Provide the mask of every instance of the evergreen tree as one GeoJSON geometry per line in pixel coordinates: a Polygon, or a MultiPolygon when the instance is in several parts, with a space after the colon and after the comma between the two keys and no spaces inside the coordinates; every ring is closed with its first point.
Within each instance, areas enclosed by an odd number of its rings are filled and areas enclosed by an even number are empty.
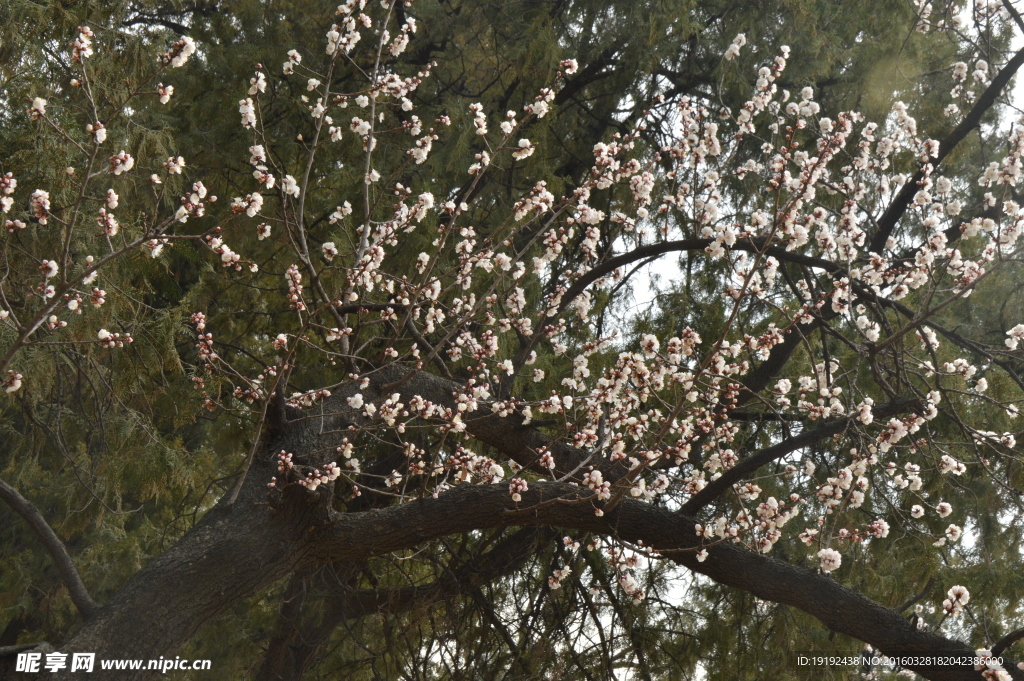
{"type": "MultiPolygon", "coordinates": [[[[357,678],[803,678],[794,650],[852,653],[866,642],[891,655],[963,655],[1011,646],[1018,621],[1019,473],[1014,421],[1021,390],[1017,234],[1020,133],[999,111],[1024,56],[1008,48],[1022,21],[1011,3],[911,7],[903,3],[572,2],[352,3],[9,3],[0,10],[0,197],[5,223],[0,303],[2,574],[0,661],[28,652],[98,652],[100,658],[209,657],[221,675],[292,680],[316,674],[357,678]],[[656,257],[672,271],[670,282],[634,287],[656,257]]],[[[976,678],[976,671],[906,662],[926,678],[976,678]]]]}

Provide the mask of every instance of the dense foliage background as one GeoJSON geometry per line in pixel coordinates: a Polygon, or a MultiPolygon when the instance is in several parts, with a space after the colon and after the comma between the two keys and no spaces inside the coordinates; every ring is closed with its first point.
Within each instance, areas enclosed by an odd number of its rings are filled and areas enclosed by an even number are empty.
{"type": "MultiPolygon", "coordinates": [[[[411,97],[424,127],[442,135],[424,164],[403,164],[406,147],[382,135],[375,164],[413,192],[470,204],[476,234],[505,239],[505,219],[539,179],[557,196],[587,180],[595,144],[629,133],[649,111],[635,150],[647,162],[676,133],[678,97],[735,110],[749,98],[757,67],[791,45],[792,56],[777,86],[796,92],[809,85],[824,116],[851,109],[883,122],[897,99],[915,113],[921,138],[944,139],[960,118],[947,116],[952,63],[987,61],[993,74],[1008,60],[1016,24],[1004,3],[851,2],[696,0],[421,0],[412,7],[395,6],[397,26],[414,15],[419,30],[394,67],[405,77],[430,70],[411,97]],[[465,172],[481,149],[469,105],[480,102],[496,127],[502,111],[522,111],[542,88],[559,84],[549,115],[524,128],[537,153],[470,183],[465,172]],[[735,61],[721,58],[739,32],[748,42],[735,61]],[[576,58],[580,70],[559,80],[559,61],[576,58]]],[[[586,551],[594,534],[528,527],[467,532],[390,555],[302,568],[203,627],[181,655],[214,660],[217,678],[486,679],[663,679],[848,678],[851,670],[800,669],[794,663],[795,650],[857,652],[860,642],[828,631],[809,616],[654,559],[642,574],[645,599],[635,603],[616,586],[617,575],[599,551],[586,551]],[[567,564],[573,573],[555,590],[548,577],[567,564]]],[[[239,254],[260,253],[253,276],[224,268],[201,242],[171,242],[157,259],[144,250],[121,258],[102,273],[109,299],[82,324],[70,319],[65,337],[20,348],[12,367],[26,376],[23,388],[0,397],[0,477],[31,500],[63,541],[93,598],[102,604],[149,561],[167,550],[227,493],[261,435],[259,417],[226,373],[206,374],[197,353],[193,312],[202,311],[224,361],[253,374],[279,361],[267,339],[302,331],[285,303],[285,272],[294,259],[286,245],[266,249],[254,229],[225,227],[225,238],[239,254]],[[91,342],[98,327],[131,336],[134,342],[114,351],[91,342]]],[[[110,147],[126,148],[144,165],[119,187],[121,230],[140,230],[198,180],[223,203],[252,191],[251,134],[238,125],[237,109],[258,64],[267,65],[262,122],[278,166],[300,169],[313,124],[305,101],[305,79],[282,75],[287,50],[321,56],[336,4],[303,0],[68,2],[11,0],[0,7],[0,175],[11,171],[23,189],[48,186],[54,208],[74,204],[82,161],[68,162],[66,142],[25,113],[35,97],[47,98],[53,119],[75,131],[89,115],[67,58],[67,45],[84,25],[96,32],[89,84],[102,108],[129,96],[177,38],[188,35],[199,48],[189,65],[159,76],[174,92],[169,104],[146,97],[113,132],[110,147]],[[187,160],[183,175],[168,174],[159,163],[180,154],[187,160]],[[165,187],[155,196],[149,173],[160,173],[165,187]]],[[[1021,624],[1020,513],[1021,466],[1010,455],[994,477],[978,465],[943,493],[968,517],[969,543],[937,551],[932,543],[948,523],[938,518],[924,530],[896,513],[888,538],[851,547],[844,583],[976,647],[988,646],[1021,624]],[[971,584],[970,616],[946,621],[939,604],[952,584],[971,584]]],[[[573,328],[579,347],[618,328],[623,336],[589,365],[596,376],[648,332],[666,339],[689,327],[707,340],[721,336],[732,310],[723,300],[724,265],[671,253],[652,281],[647,270],[594,294],[596,323],[573,328]]],[[[82,621],[47,552],[19,516],[0,505],[0,647],[71,638],[82,621]]],[[[963,397],[956,413],[998,432],[1019,430],[1001,406],[1019,397],[1015,357],[999,372],[990,352],[1022,318],[1021,277],[1011,268],[984,281],[969,302],[936,312],[940,324],[975,343],[973,359],[987,375],[992,405],[963,397]]],[[[359,212],[364,188],[361,139],[345,125],[340,144],[315,158],[306,215],[313,253],[330,241],[347,256],[356,250],[352,221],[331,219],[346,196],[359,212]]],[[[990,209],[975,178],[1006,153],[1015,108],[994,106],[941,165],[963,195],[965,219],[990,209]]],[[[46,238],[31,229],[4,231],[3,280],[29,281],[39,264],[26,256],[46,238]]],[[[580,230],[545,274],[524,278],[527,306],[534,308],[583,260],[580,230]]],[[[819,330],[826,360],[902,386],[899,361],[876,368],[856,348],[819,330]]],[[[339,385],[359,366],[309,359],[288,375],[288,394],[339,385]]],[[[545,380],[517,382],[517,396],[544,399],[566,376],[552,347],[537,346],[545,380]]],[[[745,421],[739,441],[748,451],[775,443],[799,424],[753,417],[745,421]]],[[[394,440],[383,436],[362,442],[362,459],[385,477],[404,456],[394,440]]],[[[762,184],[727,179],[728,210],[743,216],[766,203],[762,184]]],[[[433,234],[424,229],[402,237],[388,267],[411,274],[433,234]]],[[[338,91],[360,91],[369,52],[339,65],[332,77],[338,91]]],[[[851,443],[827,440],[809,447],[805,456],[833,474],[851,443]]],[[[934,426],[954,452],[972,437],[952,418],[934,426]]],[[[590,202],[608,214],[629,202],[629,191],[613,187],[590,202]]],[[[339,493],[338,507],[351,512],[392,503],[382,495],[351,499],[339,493]]],[[[370,363],[388,343],[367,326],[358,353],[370,363]]],[[[608,229],[594,246],[599,261],[621,250],[620,234],[608,229]]],[[[799,352],[792,373],[812,373],[821,355],[799,352]]],[[[5,308],[30,306],[31,290],[14,288],[5,308]]],[[[734,149],[736,167],[759,151],[746,141],[734,149]]],[[[0,349],[11,347],[17,330],[0,324],[0,349]]],[[[410,437],[426,449],[438,445],[436,432],[410,437]]],[[[779,544],[777,557],[800,563],[794,548],[779,544]]],[[[554,418],[542,425],[555,437],[569,430],[554,418]]],[[[764,492],[786,496],[784,483],[767,481],[764,492]]],[[[453,379],[465,381],[471,369],[452,365],[453,379]]],[[[331,286],[344,290],[344,272],[332,272],[331,286]]]]}

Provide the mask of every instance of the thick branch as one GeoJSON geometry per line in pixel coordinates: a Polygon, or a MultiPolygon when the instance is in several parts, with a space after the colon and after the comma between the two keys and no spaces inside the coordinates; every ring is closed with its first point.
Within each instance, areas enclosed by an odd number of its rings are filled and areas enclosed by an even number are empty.
{"type": "MultiPolygon", "coordinates": [[[[61,651],[94,651],[106,657],[152,657],[171,653],[189,640],[202,625],[291,572],[330,562],[353,562],[420,546],[425,542],[452,534],[519,526],[547,526],[594,532],[652,546],[673,560],[716,581],[807,612],[833,630],[858,638],[891,655],[968,655],[972,652],[963,644],[918,630],[897,613],[815,572],[766,557],[728,542],[707,547],[711,557],[702,564],[694,555],[703,542],[694,532],[694,517],[626,498],[598,518],[589,490],[567,484],[532,482],[521,503],[514,505],[505,485],[464,485],[439,495],[378,510],[349,513],[330,512],[331,490],[326,487],[314,493],[291,487],[283,505],[267,506],[265,481],[272,471],[268,455],[259,460],[236,505],[214,508],[179,542],[136,574],[61,651]]],[[[288,425],[289,434],[268,445],[268,453],[282,447],[298,454],[328,450],[351,422],[348,414],[325,404],[288,425]]],[[[517,456],[529,455],[544,436],[510,418],[467,419],[469,433],[517,456]]],[[[440,404],[449,404],[458,384],[421,372],[401,387],[440,404]]],[[[914,670],[936,681],[976,680],[974,669],[945,667],[914,670]]],[[[374,384],[387,385],[389,370],[401,376],[402,367],[392,367],[374,378],[374,384]]],[[[342,400],[356,389],[358,383],[340,388],[330,400],[342,400]]],[[[373,385],[362,391],[372,398],[373,385]]]]}
{"type": "Polygon", "coordinates": [[[558,311],[562,312],[592,283],[621,267],[625,266],[637,261],[671,252],[676,252],[698,250],[705,248],[713,242],[710,238],[669,241],[642,246],[617,256],[611,258],[595,266],[577,279],[561,297],[558,311]]]}
{"type": "Polygon", "coordinates": [[[912,606],[916,604],[931,592],[934,586],[936,581],[934,576],[928,578],[928,580],[921,592],[913,596],[895,610],[900,613],[904,612],[912,606]]]}
{"type": "Polygon", "coordinates": [[[379,613],[396,613],[405,611],[418,604],[433,601],[440,597],[457,595],[471,588],[476,588],[512,573],[524,564],[535,553],[540,535],[535,527],[524,527],[505,539],[494,548],[473,561],[450,570],[435,581],[425,585],[381,590],[360,590],[349,593],[338,594],[335,602],[345,614],[346,620],[379,613]]]}
{"type": "Polygon", "coordinates": [[[63,543],[46,521],[38,509],[15,489],[0,479],[0,497],[16,512],[24,518],[50,555],[56,566],[61,580],[82,617],[87,620],[94,614],[98,606],[91,598],[63,543]]]}
{"type": "MultiPolygon", "coordinates": [[[[982,118],[994,104],[1007,85],[1024,62],[1024,48],[1011,58],[996,75],[965,117],[949,135],[940,142],[939,152],[933,163],[936,168],[966,136],[981,123],[982,118]]],[[[899,220],[904,215],[919,187],[919,182],[924,178],[924,174],[920,169],[903,187],[878,221],[878,230],[870,243],[869,250],[880,254],[899,220]]]]}
{"type": "MultiPolygon", "coordinates": [[[[589,285],[620,268],[642,260],[673,252],[702,251],[715,241],[709,238],[695,238],[662,242],[639,247],[608,259],[598,264],[575,280],[561,298],[558,310],[561,314],[589,285]]],[[[840,264],[819,258],[794,252],[776,246],[766,247],[763,239],[739,239],[727,250],[742,251],[752,253],[763,253],[774,257],[780,261],[824,269],[834,272],[845,269],[840,264]]]]}
{"type": "MultiPolygon", "coordinates": [[[[589,498],[580,498],[580,488],[556,483],[536,483],[524,497],[519,509],[514,509],[506,490],[493,486],[466,486],[444,493],[437,499],[422,499],[382,511],[343,517],[320,544],[329,554],[365,556],[403,549],[434,537],[489,527],[515,525],[548,525],[600,533],[651,546],[677,562],[720,583],[747,591],[761,598],[795,607],[819,619],[826,627],[868,643],[888,655],[932,655],[973,656],[973,650],[962,643],[916,629],[897,612],[882,605],[820,573],[773,559],[728,542],[706,547],[710,555],[704,563],[697,560],[695,550],[701,546],[692,517],[627,499],[601,517],[595,515],[589,498]]],[[[913,670],[934,681],[976,681],[979,677],[972,667],[920,667],[913,670]]],[[[1024,678],[1016,669],[1009,669],[1014,678],[1024,678]]]]}
{"type": "MultiPolygon", "coordinates": [[[[764,466],[790,453],[821,441],[844,430],[856,420],[856,415],[845,418],[838,419],[802,433],[759,451],[743,459],[697,493],[682,506],[681,513],[695,514],[717,498],[732,486],[764,466]]],[[[920,401],[913,399],[901,399],[875,407],[872,413],[876,419],[886,418],[920,408],[920,401]]]]}
{"type": "Polygon", "coordinates": [[[503,540],[491,550],[471,561],[447,571],[435,581],[426,584],[390,589],[347,589],[335,580],[329,580],[321,575],[312,585],[310,576],[296,575],[293,579],[302,582],[290,588],[283,605],[277,634],[271,641],[255,681],[298,681],[340,624],[347,620],[356,620],[369,615],[400,613],[459,594],[514,572],[536,551],[539,533],[536,527],[522,528],[503,540]],[[309,615],[303,616],[302,610],[324,613],[322,619],[309,615]]]}
{"type": "Polygon", "coordinates": [[[992,648],[992,656],[999,657],[1011,645],[1017,641],[1024,638],[1024,628],[1021,628],[1012,632],[1000,640],[992,648]]]}
{"type": "MultiPolygon", "coordinates": [[[[312,494],[298,488],[292,501],[306,500],[287,511],[276,511],[261,501],[262,475],[269,477],[270,465],[261,459],[236,505],[212,509],[183,539],[136,574],[73,639],[62,645],[61,651],[90,651],[104,657],[137,658],[173,654],[205,624],[292,571],[332,561],[358,561],[422,545],[426,541],[452,534],[514,526],[548,526],[589,531],[649,545],[675,561],[722,584],[745,590],[760,598],[796,607],[820,620],[832,630],[866,641],[888,655],[924,655],[963,656],[974,654],[966,645],[917,629],[897,613],[817,572],[767,557],[728,542],[707,547],[710,557],[699,563],[695,553],[703,541],[695,534],[693,517],[626,498],[599,518],[595,515],[589,490],[561,483],[532,483],[519,505],[513,504],[505,485],[464,485],[441,494],[379,510],[323,516],[316,501],[330,498],[326,489],[312,494]]],[[[977,673],[970,667],[921,667],[914,670],[935,681],[977,681],[977,673]]],[[[54,679],[71,679],[71,675],[58,673],[54,679]]],[[[1014,669],[1015,678],[1024,678],[1014,669]]]]}
{"type": "MultiPolygon", "coordinates": [[[[368,400],[377,401],[391,394],[384,389],[391,383],[403,382],[396,390],[407,405],[415,394],[441,407],[456,408],[455,394],[465,388],[460,383],[422,371],[415,372],[408,379],[412,367],[396,363],[383,367],[369,376],[369,385],[364,389],[359,388],[359,381],[351,381],[338,388],[329,399],[321,403],[316,412],[307,412],[303,421],[294,428],[294,451],[311,450],[324,450],[321,433],[341,433],[352,423],[359,423],[361,418],[344,401],[358,391],[368,400]]],[[[503,418],[491,412],[489,405],[463,417],[467,432],[478,440],[492,446],[524,467],[546,475],[552,471],[540,467],[538,450],[545,447],[551,452],[556,462],[555,474],[560,475],[572,470],[588,456],[587,452],[562,443],[553,442],[532,425],[523,425],[521,415],[511,415],[503,418]]]]}
{"type": "Polygon", "coordinates": [[[1002,6],[1006,9],[1020,29],[1024,32],[1024,20],[1018,11],[1009,0],[1002,0],[1002,6]]]}

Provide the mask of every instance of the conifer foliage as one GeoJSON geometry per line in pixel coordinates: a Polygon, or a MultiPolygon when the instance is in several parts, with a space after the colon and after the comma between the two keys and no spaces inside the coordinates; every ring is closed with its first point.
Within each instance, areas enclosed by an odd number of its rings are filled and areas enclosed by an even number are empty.
{"type": "Polygon", "coordinates": [[[210,658],[220,678],[334,678],[800,678],[796,652],[856,654],[865,646],[902,662],[860,670],[881,679],[910,670],[928,679],[1022,679],[1021,464],[1019,412],[1024,396],[1021,181],[1024,123],[1011,101],[1024,20],[1011,0],[895,6],[885,29],[867,17],[804,15],[805,37],[791,25],[810,9],[779,3],[742,24],[736,3],[679,3],[643,16],[649,37],[620,21],[633,10],[613,2],[525,3],[509,21],[536,33],[507,35],[498,3],[350,0],[317,16],[285,2],[99,5],[82,17],[51,7],[42,41],[31,44],[31,7],[14,4],[2,20],[28,30],[0,52],[0,411],[0,675],[22,651],[95,652],[100,659],[210,658]]]}

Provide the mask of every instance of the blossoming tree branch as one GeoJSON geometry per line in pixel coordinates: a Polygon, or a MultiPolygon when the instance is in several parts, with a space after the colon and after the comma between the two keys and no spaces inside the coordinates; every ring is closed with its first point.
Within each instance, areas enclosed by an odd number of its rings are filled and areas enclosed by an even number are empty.
{"type": "MultiPolygon", "coordinates": [[[[1020,679],[1011,636],[993,638],[970,613],[972,595],[992,586],[951,580],[913,600],[924,583],[907,582],[903,609],[855,579],[866,549],[911,542],[953,562],[983,522],[970,500],[982,487],[1013,500],[1022,492],[1017,416],[1024,393],[1024,311],[1009,305],[996,329],[959,323],[968,310],[1019,280],[1024,219],[1018,192],[1024,151],[1024,119],[993,122],[1024,56],[948,64],[943,120],[925,125],[899,100],[877,121],[850,109],[824,115],[812,86],[784,86],[789,47],[755,55],[746,103],[732,108],[700,96],[657,94],[624,130],[593,142],[588,172],[561,189],[538,177],[500,201],[491,190],[533,156],[559,153],[532,141],[586,65],[569,58],[551,65],[548,83],[522,108],[417,113],[419,91],[431,82],[435,65],[411,71],[400,58],[418,39],[413,3],[346,1],[315,49],[281,47],[276,63],[253,64],[226,111],[250,142],[244,157],[222,159],[239,178],[216,197],[190,163],[190,149],[137,144],[137,116],[180,105],[170,82],[202,64],[207,47],[186,36],[172,42],[147,76],[115,87],[92,68],[97,55],[117,41],[117,27],[84,26],[58,49],[68,81],[19,105],[43,144],[59,149],[67,167],[49,184],[31,184],[12,172],[1,172],[0,368],[6,401],[18,401],[48,379],[35,366],[44,353],[72,352],[115,361],[153,330],[109,309],[145,311],[135,273],[145,267],[154,288],[177,275],[158,263],[188,251],[221,290],[244,290],[254,332],[227,334],[225,314],[196,306],[166,334],[190,339],[179,350],[199,414],[247,429],[220,471],[227,481],[196,523],[103,599],[76,571],[77,551],[17,481],[0,482],[0,498],[24,520],[52,561],[80,619],[69,638],[37,645],[119,659],[171,656],[231,608],[293,575],[394,554],[412,560],[430,541],[516,527],[479,566],[478,579],[499,580],[522,558],[553,544],[559,556],[540,588],[556,592],[601,564],[609,600],[628,605],[645,601],[649,572],[659,565],[793,608],[889,656],[982,656],[985,665],[910,665],[928,679],[1020,679]],[[624,310],[649,264],[700,272],[713,284],[702,303],[721,317],[716,325],[639,329],[624,310]],[[458,183],[441,185],[419,168],[457,138],[472,147],[458,183]],[[982,133],[995,156],[978,175],[954,163],[963,148],[982,133]],[[331,173],[343,167],[359,174],[359,183],[340,190],[331,173]],[[667,139],[653,147],[644,134],[657,120],[667,139]],[[301,111],[302,128],[283,126],[281,111],[301,111]]],[[[1024,26],[1011,3],[989,3],[977,11],[1012,31],[1024,26]]],[[[367,595],[366,613],[402,607],[418,595],[367,595]]],[[[922,29],[969,33],[968,27],[921,13],[922,29]]],[[[748,53],[741,33],[719,59],[726,65],[748,53]]],[[[430,593],[446,593],[467,577],[456,571],[430,593]]],[[[1005,627],[1024,627],[1024,613],[1009,608],[1005,627]]]]}

